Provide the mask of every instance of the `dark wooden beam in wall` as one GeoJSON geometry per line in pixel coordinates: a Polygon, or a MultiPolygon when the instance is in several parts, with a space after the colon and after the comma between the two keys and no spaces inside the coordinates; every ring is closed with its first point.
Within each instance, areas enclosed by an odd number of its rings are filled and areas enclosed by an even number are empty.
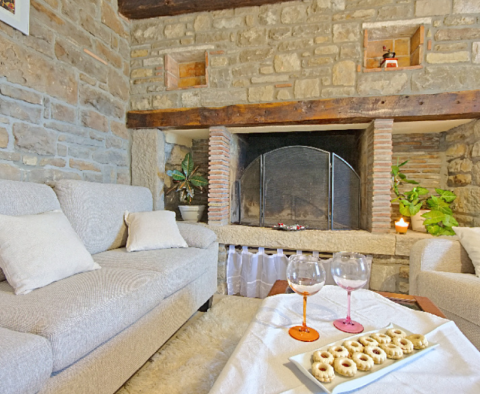
{"type": "Polygon", "coordinates": [[[130,19],[142,19],[163,16],[169,16],[189,13],[229,9],[250,6],[258,6],[266,4],[270,4],[290,1],[292,0],[118,0],[119,12],[123,15],[130,19]]]}
{"type": "Polygon", "coordinates": [[[433,94],[372,97],[356,97],[305,101],[234,105],[217,108],[186,108],[144,111],[130,111],[127,115],[127,124],[129,128],[201,128],[218,125],[231,126],[254,126],[298,124],[334,124],[367,123],[375,119],[392,119],[403,122],[410,121],[441,120],[480,118],[480,90],[433,94]]]}

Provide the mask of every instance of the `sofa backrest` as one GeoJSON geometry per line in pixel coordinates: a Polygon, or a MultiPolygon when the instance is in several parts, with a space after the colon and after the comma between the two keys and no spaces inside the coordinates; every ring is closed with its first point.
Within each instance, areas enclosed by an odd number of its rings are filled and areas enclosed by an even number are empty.
{"type": "Polygon", "coordinates": [[[127,230],[124,220],[124,211],[137,212],[153,211],[153,198],[149,189],[142,187],[112,184],[103,184],[72,180],[62,180],[55,183],[54,188],[63,211],[91,254],[98,253],[125,246],[127,237],[127,230]]]}
{"type": "MultiPolygon", "coordinates": [[[[0,180],[0,214],[12,216],[31,215],[50,211],[60,209],[60,205],[56,196],[51,187],[42,184],[5,180],[0,180]]],[[[0,282],[6,279],[0,268],[0,282]]]]}

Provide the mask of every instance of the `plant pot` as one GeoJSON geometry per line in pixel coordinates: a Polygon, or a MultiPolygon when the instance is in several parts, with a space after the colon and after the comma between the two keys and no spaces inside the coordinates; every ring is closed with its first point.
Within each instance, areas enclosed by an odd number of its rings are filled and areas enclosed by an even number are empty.
{"type": "Polygon", "coordinates": [[[206,206],[204,205],[180,205],[179,207],[182,217],[183,221],[191,221],[198,222],[201,218],[204,212],[206,206]]]}
{"type": "Polygon", "coordinates": [[[423,223],[425,219],[421,216],[425,213],[431,211],[429,210],[420,210],[417,214],[411,217],[411,220],[412,230],[420,232],[428,232],[423,224],[423,223]]]}

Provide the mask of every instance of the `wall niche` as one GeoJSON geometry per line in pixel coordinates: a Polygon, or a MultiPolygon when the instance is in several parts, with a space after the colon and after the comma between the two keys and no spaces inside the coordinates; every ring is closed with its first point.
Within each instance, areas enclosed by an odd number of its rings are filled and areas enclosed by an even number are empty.
{"type": "Polygon", "coordinates": [[[208,53],[205,51],[188,51],[169,54],[165,55],[165,84],[167,90],[176,90],[194,88],[201,88],[208,87],[208,53]]]}
{"type": "Polygon", "coordinates": [[[363,72],[386,71],[390,71],[422,68],[425,33],[424,25],[408,25],[406,26],[388,26],[364,30],[364,59],[363,72]],[[381,65],[385,51],[383,47],[396,53],[395,58],[398,59],[398,67],[386,68],[382,68],[381,65]]]}

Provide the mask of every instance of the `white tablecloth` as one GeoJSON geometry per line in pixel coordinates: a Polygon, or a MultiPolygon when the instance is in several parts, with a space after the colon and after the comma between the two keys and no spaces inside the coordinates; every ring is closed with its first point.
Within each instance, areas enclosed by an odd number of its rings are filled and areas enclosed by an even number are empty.
{"type": "MultiPolygon", "coordinates": [[[[212,388],[210,394],[276,394],[280,393],[299,394],[321,393],[321,389],[306,378],[289,359],[290,356],[316,349],[330,343],[351,336],[334,328],[332,324],[333,320],[346,316],[347,295],[345,290],[334,286],[325,286],[317,295],[309,297],[307,305],[307,324],[320,331],[320,339],[312,343],[302,343],[291,338],[288,333],[289,327],[301,324],[303,313],[303,298],[297,295],[279,295],[265,299],[256,316],[212,388]]],[[[379,295],[367,290],[359,290],[352,293],[352,318],[362,323],[366,331],[383,328],[389,324],[394,323],[413,332],[424,334],[431,332],[426,338],[441,345],[409,364],[356,391],[360,393],[376,393],[380,394],[401,393],[480,393],[480,352],[470,343],[453,322],[428,313],[416,311],[394,303],[379,295]]]]}

